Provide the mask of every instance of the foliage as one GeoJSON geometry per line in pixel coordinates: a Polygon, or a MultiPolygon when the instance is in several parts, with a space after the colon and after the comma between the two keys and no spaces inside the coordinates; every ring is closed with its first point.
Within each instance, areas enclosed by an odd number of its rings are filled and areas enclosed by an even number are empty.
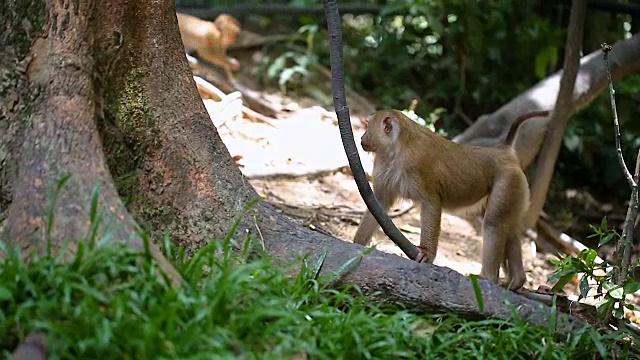
{"type": "MultiPolygon", "coordinates": [[[[435,132],[436,131],[435,124],[439,119],[439,117],[445,110],[441,108],[439,108],[429,114],[427,120],[415,113],[414,109],[404,109],[402,110],[405,115],[418,124],[426,127],[435,132]]],[[[442,129],[438,129],[437,132],[443,136],[447,136],[446,130],[442,129]]]]}
{"type": "Polygon", "coordinates": [[[308,24],[299,28],[295,35],[287,42],[287,50],[274,56],[267,55],[261,61],[259,67],[253,71],[261,81],[266,82],[270,80],[276,80],[281,91],[285,93],[289,90],[299,91],[309,84],[310,78],[309,76],[311,67],[318,65],[318,60],[315,51],[315,45],[318,40],[318,25],[314,24],[308,24]],[[294,47],[291,45],[301,38],[305,44],[305,47],[294,47]]]}
{"type": "Polygon", "coordinates": [[[313,359],[358,358],[378,359],[461,358],[493,357],[502,358],[548,358],[569,359],[599,352],[605,358],[614,340],[588,329],[562,337],[551,328],[536,328],[517,318],[510,322],[499,320],[465,321],[453,315],[414,314],[390,305],[380,306],[368,302],[354,286],[337,291],[329,287],[326,278],[318,275],[323,260],[303,259],[298,268],[280,269],[267,257],[252,258],[230,252],[230,237],[224,242],[213,242],[188,260],[180,249],[170,248],[168,238],[164,249],[186,281],[181,289],[170,288],[157,277],[159,271],[149,254],[106,243],[82,242],[70,262],[58,255],[30,256],[28,262],[22,261],[20,251],[3,247],[0,267],[0,347],[6,357],[29,332],[43,329],[48,335],[53,359],[96,358],[104,359],[211,358],[281,359],[302,356],[313,359]]]}
{"type": "Polygon", "coordinates": [[[461,111],[471,118],[494,109],[528,87],[557,64],[557,56],[564,32],[555,28],[549,20],[535,14],[533,3],[517,4],[510,1],[492,1],[488,10],[486,2],[417,0],[396,0],[387,2],[380,16],[345,16],[345,57],[346,73],[354,77],[353,82],[363,89],[373,89],[381,107],[397,107],[417,97],[422,105],[421,112],[431,112],[433,108],[444,107],[449,111],[442,126],[460,130],[461,122],[452,122],[461,111]]]}
{"type": "MultiPolygon", "coordinates": [[[[592,192],[602,198],[610,199],[616,197],[627,200],[628,192],[628,186],[619,166],[616,153],[614,131],[611,119],[611,112],[610,101],[608,92],[603,92],[590,106],[578,113],[568,125],[564,141],[565,150],[560,155],[559,164],[562,174],[567,180],[566,185],[572,187],[582,187],[588,185],[592,192]]],[[[640,124],[637,120],[638,116],[637,110],[640,106],[640,74],[635,74],[615,84],[618,113],[624,132],[621,133],[621,147],[627,163],[635,163],[637,151],[640,146],[640,124]]]]}
{"type": "MultiPolygon", "coordinates": [[[[577,257],[569,256],[553,260],[552,263],[557,266],[549,281],[557,281],[551,291],[556,291],[560,290],[575,277],[580,275],[579,285],[580,291],[580,298],[585,298],[592,289],[589,281],[595,282],[596,286],[594,298],[600,298],[597,307],[599,315],[604,315],[612,311],[615,318],[624,319],[623,307],[635,311],[635,306],[627,301],[626,295],[636,293],[640,288],[640,283],[629,276],[621,285],[617,285],[613,278],[612,265],[608,261],[596,262],[597,251],[593,249],[584,249],[577,257]]],[[[589,225],[594,232],[590,237],[598,237],[598,246],[604,245],[615,239],[619,239],[620,235],[614,230],[609,228],[606,217],[604,217],[599,227],[589,225]]]]}

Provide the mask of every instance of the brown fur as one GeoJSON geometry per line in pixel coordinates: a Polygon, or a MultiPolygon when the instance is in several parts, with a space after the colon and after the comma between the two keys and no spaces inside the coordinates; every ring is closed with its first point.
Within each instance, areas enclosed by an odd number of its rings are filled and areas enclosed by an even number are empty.
{"type": "Polygon", "coordinates": [[[185,50],[189,51],[194,50],[199,58],[214,65],[221,66],[227,71],[235,71],[239,70],[239,64],[237,60],[227,56],[227,48],[236,41],[236,36],[240,29],[239,22],[233,16],[225,14],[219,15],[214,22],[203,20],[193,16],[180,13],[177,13],[177,17],[181,35],[185,50]]]}
{"type": "MultiPolygon", "coordinates": [[[[493,148],[470,146],[455,143],[415,123],[401,112],[396,110],[383,110],[370,115],[367,130],[361,140],[363,149],[374,153],[373,190],[384,209],[388,210],[398,197],[410,199],[421,207],[421,230],[419,254],[415,261],[432,263],[437,253],[442,209],[449,212],[475,212],[484,208],[482,263],[480,277],[497,282],[501,264],[507,274],[507,286],[513,290],[521,288],[526,280],[523,265],[519,234],[523,218],[529,206],[529,188],[518,158],[511,145],[518,127],[528,118],[547,115],[540,113],[527,114],[515,121],[504,146],[493,148]]],[[[354,238],[355,243],[368,245],[379,226],[368,210],[364,216],[354,238]]]]}

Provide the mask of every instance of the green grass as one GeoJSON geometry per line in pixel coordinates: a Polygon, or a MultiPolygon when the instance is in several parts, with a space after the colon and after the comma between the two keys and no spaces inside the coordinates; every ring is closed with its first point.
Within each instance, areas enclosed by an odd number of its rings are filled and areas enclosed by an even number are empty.
{"type": "Polygon", "coordinates": [[[516,319],[511,322],[496,320],[466,321],[453,315],[437,314],[414,314],[387,305],[383,307],[372,304],[353,287],[339,291],[326,287],[329,282],[317,276],[320,263],[298,262],[293,269],[276,268],[268,257],[251,258],[226,251],[230,242],[221,241],[204,248],[192,259],[184,259],[179,250],[165,249],[185,279],[185,286],[178,290],[167,287],[156,276],[158,270],[147,254],[133,251],[120,246],[83,246],[71,262],[52,256],[34,257],[28,264],[22,261],[20,255],[3,247],[0,262],[0,350],[6,357],[29,332],[40,329],[48,334],[53,359],[283,359],[304,355],[309,359],[533,359],[571,359],[598,354],[598,348],[607,356],[612,341],[590,330],[569,335],[568,339],[562,340],[550,329],[532,327],[516,319]]]}

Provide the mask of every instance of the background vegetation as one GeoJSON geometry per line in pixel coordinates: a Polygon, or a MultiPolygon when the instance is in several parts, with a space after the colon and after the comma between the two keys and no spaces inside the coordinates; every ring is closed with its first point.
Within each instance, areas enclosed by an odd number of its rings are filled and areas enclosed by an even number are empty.
{"type": "MultiPolygon", "coordinates": [[[[524,1],[494,0],[490,1],[442,0],[390,0],[358,2],[379,5],[379,12],[374,14],[344,15],[345,69],[347,83],[379,107],[407,108],[413,99],[419,100],[416,114],[436,119],[436,126],[452,136],[462,131],[480,115],[491,112],[537,82],[561,68],[570,3],[553,1],[524,1]]],[[[566,215],[568,228],[574,222],[563,191],[569,188],[585,189],[598,200],[624,212],[628,189],[617,163],[608,95],[604,93],[589,106],[573,117],[568,126],[547,208],[566,215]]],[[[262,69],[255,70],[264,80],[294,91],[304,88],[313,71],[313,64],[329,65],[329,53],[326,42],[326,27],[323,13],[302,16],[244,14],[237,14],[247,28],[259,27],[266,32],[298,32],[286,46],[268,46],[262,69]],[[291,43],[301,45],[292,51],[291,43]]],[[[640,100],[640,75],[634,75],[616,84],[618,109],[623,131],[623,152],[630,163],[634,163],[637,150],[640,145],[640,122],[635,121],[640,100]]],[[[632,16],[590,10],[586,20],[583,53],[587,54],[599,48],[602,42],[612,43],[632,35],[632,16]]],[[[178,0],[178,6],[202,6],[220,8],[235,3],[227,1],[192,1],[178,0]]],[[[319,6],[322,2],[306,0],[268,2],[301,6],[319,6]]],[[[244,1],[243,5],[265,4],[265,1],[244,1]]],[[[590,222],[598,223],[603,213],[598,213],[590,222]]],[[[590,229],[584,224],[581,229],[586,233],[590,229]]],[[[355,2],[339,1],[341,5],[355,2]]]]}

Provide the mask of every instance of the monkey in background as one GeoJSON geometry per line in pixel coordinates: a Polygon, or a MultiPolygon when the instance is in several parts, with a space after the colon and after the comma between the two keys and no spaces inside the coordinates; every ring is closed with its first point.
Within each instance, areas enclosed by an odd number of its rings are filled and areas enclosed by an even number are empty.
{"type": "Polygon", "coordinates": [[[217,17],[214,22],[203,20],[193,16],[184,14],[177,12],[178,23],[183,44],[187,52],[194,51],[200,59],[223,68],[227,74],[239,70],[239,62],[235,59],[227,56],[227,48],[231,45],[235,43],[237,34],[240,30],[240,25],[237,19],[230,15],[226,14],[222,14],[217,17]]]}
{"type": "MultiPolygon", "coordinates": [[[[523,219],[529,207],[529,187],[513,145],[520,125],[529,118],[549,116],[549,111],[537,111],[520,116],[511,126],[506,138],[500,146],[493,148],[464,145],[453,142],[430,130],[417,124],[399,110],[381,110],[372,114],[368,121],[367,129],[361,139],[362,149],[374,153],[373,182],[373,192],[386,212],[399,196],[411,200],[421,208],[421,232],[416,261],[432,263],[436,256],[440,232],[442,211],[472,214],[485,209],[483,224],[483,240],[481,260],[482,267],[479,277],[498,283],[500,266],[507,274],[506,287],[512,290],[519,290],[527,282],[523,264],[520,236],[523,219]]],[[[368,209],[361,221],[354,238],[355,243],[368,246],[379,225],[368,209]]]]}

